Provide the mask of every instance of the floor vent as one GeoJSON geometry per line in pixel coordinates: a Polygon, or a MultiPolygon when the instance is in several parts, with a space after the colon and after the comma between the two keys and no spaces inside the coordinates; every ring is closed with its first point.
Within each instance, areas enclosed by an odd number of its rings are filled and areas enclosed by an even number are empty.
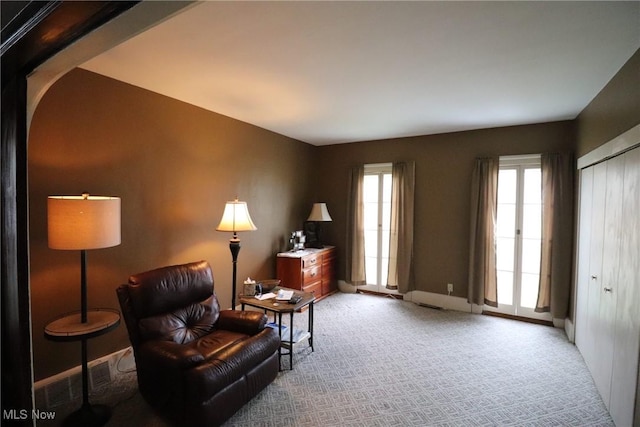
{"type": "Polygon", "coordinates": [[[90,368],[89,373],[91,386],[91,390],[95,390],[111,382],[111,376],[110,369],[108,360],[95,365],[90,368]]]}
{"type": "MultiPolygon", "coordinates": [[[[35,386],[35,404],[38,409],[51,409],[82,398],[83,389],[82,384],[82,371],[80,365],[68,370],[37,382],[35,386]]],[[[135,371],[135,363],[132,351],[130,347],[88,363],[88,388],[90,393],[100,389],[115,380],[120,374],[135,371]]]]}
{"type": "Polygon", "coordinates": [[[442,307],[440,307],[433,305],[425,303],[418,302],[417,305],[424,307],[433,309],[438,310],[442,310],[442,307]]]}
{"type": "Polygon", "coordinates": [[[73,374],[68,377],[71,399],[82,398],[82,378],[81,371],[73,374]]]}
{"type": "Polygon", "coordinates": [[[71,400],[69,378],[71,377],[67,377],[60,380],[51,383],[45,386],[44,389],[47,408],[54,408],[61,405],[65,404],[71,400]]]}

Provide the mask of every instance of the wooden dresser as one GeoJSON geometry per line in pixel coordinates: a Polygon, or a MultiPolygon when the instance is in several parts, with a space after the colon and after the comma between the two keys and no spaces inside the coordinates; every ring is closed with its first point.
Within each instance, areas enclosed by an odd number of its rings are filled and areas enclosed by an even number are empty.
{"type": "Polygon", "coordinates": [[[276,270],[277,278],[281,280],[281,286],[305,291],[314,293],[317,301],[333,293],[337,290],[337,285],[335,273],[335,267],[336,251],[334,246],[326,246],[321,249],[314,249],[310,248],[294,252],[283,252],[277,254],[277,266],[276,270]]]}

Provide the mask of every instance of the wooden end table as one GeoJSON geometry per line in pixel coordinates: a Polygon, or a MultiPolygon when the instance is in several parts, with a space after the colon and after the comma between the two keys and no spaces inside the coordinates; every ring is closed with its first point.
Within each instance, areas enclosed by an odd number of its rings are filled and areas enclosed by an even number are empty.
{"type": "Polygon", "coordinates": [[[243,311],[247,305],[248,306],[260,309],[274,314],[274,323],[277,315],[277,322],[281,344],[278,349],[279,365],[281,371],[281,360],[283,355],[289,355],[289,369],[293,370],[293,350],[295,344],[307,339],[312,352],[314,351],[313,344],[313,310],[315,298],[313,293],[298,291],[293,289],[277,287],[270,292],[277,294],[278,290],[293,291],[295,296],[301,296],[301,300],[295,304],[289,304],[288,301],[280,301],[273,298],[265,300],[259,300],[252,296],[246,296],[240,295],[240,302],[243,311]],[[295,312],[301,311],[308,306],[308,330],[297,334],[293,327],[293,316],[295,312]],[[289,340],[282,341],[282,317],[284,313],[288,313],[290,321],[289,332],[289,340]],[[287,349],[288,353],[282,353],[283,348],[287,349]]]}

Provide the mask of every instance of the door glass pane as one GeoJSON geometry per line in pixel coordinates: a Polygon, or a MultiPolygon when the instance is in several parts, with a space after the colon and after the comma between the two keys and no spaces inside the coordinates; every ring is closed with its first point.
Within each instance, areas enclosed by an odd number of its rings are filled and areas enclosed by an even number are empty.
{"type": "Polygon", "coordinates": [[[522,232],[524,238],[534,238],[539,239],[541,236],[541,204],[525,204],[523,207],[523,225],[522,232]]]}
{"type": "Polygon", "coordinates": [[[523,239],[522,244],[522,273],[528,273],[539,274],[540,269],[541,245],[541,241],[538,239],[523,239]]]}
{"type": "Polygon", "coordinates": [[[389,202],[391,201],[392,179],[392,175],[389,173],[387,173],[383,175],[383,202],[389,202]]]}
{"type": "Polygon", "coordinates": [[[515,255],[514,251],[515,239],[513,238],[496,238],[496,266],[498,270],[509,271],[514,271],[514,259],[515,255]]]}
{"type": "Polygon", "coordinates": [[[517,169],[499,169],[498,186],[498,203],[509,203],[516,204],[517,175],[517,169]]]}
{"type": "Polygon", "coordinates": [[[497,210],[497,214],[496,235],[499,237],[514,237],[516,228],[516,204],[508,204],[498,203],[497,210]]]}
{"type": "Polygon", "coordinates": [[[377,205],[378,199],[378,177],[375,175],[365,175],[363,183],[363,201],[366,203],[376,203],[377,205]]]}
{"type": "Polygon", "coordinates": [[[389,249],[390,235],[388,231],[387,229],[387,231],[382,233],[381,248],[381,255],[384,259],[389,257],[389,249]]]}
{"type": "Polygon", "coordinates": [[[520,305],[525,308],[535,308],[536,303],[538,295],[539,283],[539,274],[523,273],[521,277],[521,298],[520,305]]]}
{"type": "Polygon", "coordinates": [[[498,270],[497,273],[497,281],[498,303],[500,305],[513,305],[513,273],[509,271],[502,271],[498,270]]]}
{"type": "Polygon", "coordinates": [[[382,230],[387,231],[387,233],[390,228],[391,203],[389,202],[384,202],[382,205],[382,215],[381,222],[382,230]]]}
{"type": "Polygon", "coordinates": [[[541,168],[528,168],[524,170],[524,204],[541,204],[541,168]]]}
{"type": "Polygon", "coordinates": [[[365,259],[365,266],[366,284],[378,284],[377,275],[377,257],[370,257],[366,256],[365,259]]]}
{"type": "Polygon", "coordinates": [[[377,203],[364,203],[364,226],[365,230],[377,230],[378,226],[377,203]]]}
{"type": "Polygon", "coordinates": [[[384,256],[381,260],[381,275],[379,283],[382,285],[386,286],[387,284],[388,272],[389,258],[384,256]]]}
{"type": "Polygon", "coordinates": [[[377,257],[378,247],[377,234],[377,230],[365,230],[364,236],[365,242],[365,257],[377,257]]]}

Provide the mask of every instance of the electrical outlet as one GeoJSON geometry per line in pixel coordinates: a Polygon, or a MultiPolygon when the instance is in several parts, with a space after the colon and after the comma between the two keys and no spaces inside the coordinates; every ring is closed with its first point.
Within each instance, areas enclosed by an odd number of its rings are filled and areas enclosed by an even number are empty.
{"type": "Polygon", "coordinates": [[[453,291],[453,285],[452,283],[448,283],[447,285],[447,289],[448,293],[452,293],[453,291]]]}

